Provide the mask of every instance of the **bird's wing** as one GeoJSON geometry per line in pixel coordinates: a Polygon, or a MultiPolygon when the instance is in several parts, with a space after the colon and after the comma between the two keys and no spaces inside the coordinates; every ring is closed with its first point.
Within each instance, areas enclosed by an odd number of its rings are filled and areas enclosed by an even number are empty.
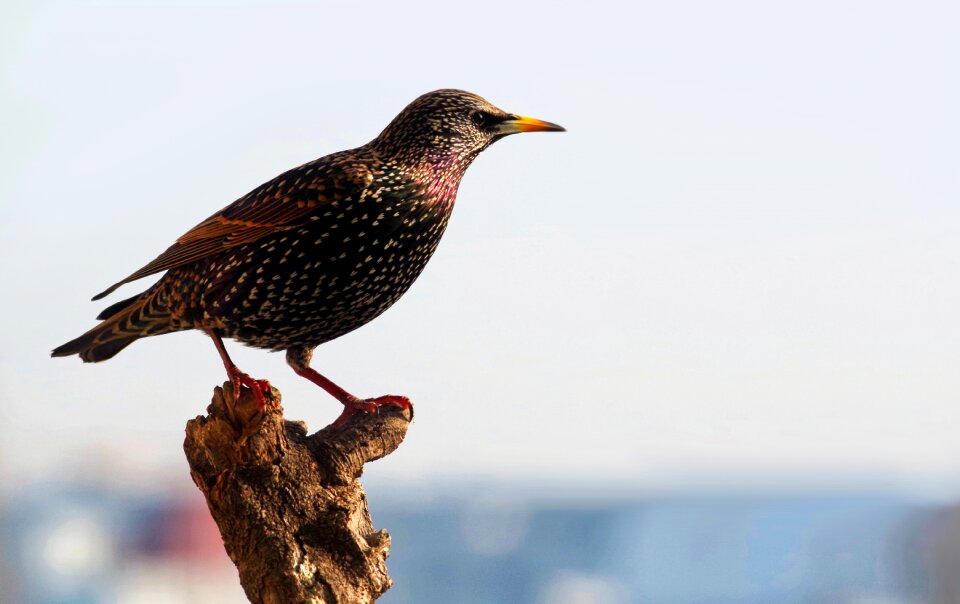
{"type": "Polygon", "coordinates": [[[338,200],[359,196],[373,181],[373,175],[363,162],[337,161],[336,156],[328,156],[289,171],[271,180],[205,220],[182,236],[162,254],[148,264],[94,297],[95,301],[107,296],[123,284],[205,258],[235,246],[255,241],[269,234],[295,228],[307,222],[316,208],[338,200]]]}

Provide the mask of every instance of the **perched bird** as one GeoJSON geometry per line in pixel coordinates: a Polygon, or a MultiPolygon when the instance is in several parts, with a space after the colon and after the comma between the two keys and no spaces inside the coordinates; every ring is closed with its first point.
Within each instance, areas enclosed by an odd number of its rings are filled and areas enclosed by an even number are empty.
{"type": "Polygon", "coordinates": [[[411,408],[408,398],[393,395],[364,399],[351,395],[309,366],[314,348],[370,322],[398,300],[418,276],[434,252],[448,222],[462,176],[475,157],[493,142],[513,133],[565,130],[556,124],[508,113],[472,93],[450,89],[430,92],[414,100],[370,144],[322,157],[277,176],[195,226],[154,260],[93,298],[99,300],[124,284],[166,270],[162,278],[144,292],[109,306],[97,318],[103,321],[83,335],[53,350],[52,357],[78,354],[85,363],[107,360],[140,338],[189,329],[201,329],[212,338],[237,393],[242,384],[252,389],[263,407],[269,384],[241,372],[228,356],[222,338],[232,338],[250,346],[286,352],[286,360],[295,372],[322,387],[345,406],[338,423],[358,411],[371,411],[386,403],[411,408]]]}

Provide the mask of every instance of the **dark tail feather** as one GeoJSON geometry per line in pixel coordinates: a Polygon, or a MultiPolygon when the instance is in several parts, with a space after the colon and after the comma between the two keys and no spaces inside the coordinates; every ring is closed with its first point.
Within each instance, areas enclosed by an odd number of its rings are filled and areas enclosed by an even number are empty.
{"type": "Polygon", "coordinates": [[[123,337],[114,335],[106,341],[98,341],[102,336],[99,327],[53,350],[51,356],[56,357],[69,356],[77,353],[84,362],[97,362],[109,359],[139,338],[141,336],[133,336],[123,337]]]}
{"type": "Polygon", "coordinates": [[[171,318],[165,302],[156,290],[149,290],[133,298],[116,303],[103,311],[99,318],[106,318],[103,322],[77,338],[58,347],[52,351],[51,356],[56,357],[69,356],[77,353],[84,362],[97,362],[109,359],[141,337],[177,331],[170,323],[171,318]]]}
{"type": "Polygon", "coordinates": [[[127,299],[115,303],[105,309],[97,316],[97,320],[105,320],[115,315],[120,311],[128,307],[133,304],[143,296],[143,292],[127,299]]]}

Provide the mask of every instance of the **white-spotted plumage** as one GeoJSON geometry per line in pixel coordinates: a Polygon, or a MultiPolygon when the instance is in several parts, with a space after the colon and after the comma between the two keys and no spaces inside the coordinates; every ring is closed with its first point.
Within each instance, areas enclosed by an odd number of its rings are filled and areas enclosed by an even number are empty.
{"type": "Polygon", "coordinates": [[[85,361],[107,360],[138,338],[187,329],[202,329],[212,336],[235,385],[245,384],[260,392],[258,382],[239,372],[228,357],[220,337],[230,337],[254,347],[287,351],[287,360],[297,372],[327,389],[349,408],[363,408],[364,402],[350,396],[308,367],[313,348],[366,324],[395,303],[420,275],[444,234],[463,173],[480,151],[509,133],[536,130],[563,130],[555,125],[506,113],[473,94],[455,90],[441,90],[421,96],[401,112],[377,138],[362,147],[325,156],[279,175],[197,225],[151,262],[95,297],[99,300],[127,282],[161,272],[167,273],[145,292],[110,306],[98,317],[104,321],[76,339],[52,351],[54,356],[77,354],[85,361]]]}

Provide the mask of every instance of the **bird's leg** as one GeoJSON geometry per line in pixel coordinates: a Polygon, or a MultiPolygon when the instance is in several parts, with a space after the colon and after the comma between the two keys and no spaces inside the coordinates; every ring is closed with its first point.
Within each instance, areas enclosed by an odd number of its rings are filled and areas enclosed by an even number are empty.
{"type": "Polygon", "coordinates": [[[339,425],[343,423],[351,416],[358,412],[372,413],[377,411],[381,405],[395,405],[405,409],[410,409],[412,420],[413,405],[407,397],[396,395],[386,395],[373,398],[361,399],[349,393],[310,367],[294,368],[296,373],[318,385],[340,401],[344,405],[344,409],[339,417],[332,424],[339,425]]]}
{"type": "Polygon", "coordinates": [[[340,416],[332,424],[339,425],[343,423],[351,416],[358,412],[372,413],[377,411],[381,405],[394,405],[411,411],[411,420],[413,413],[413,405],[406,396],[388,395],[373,398],[361,399],[349,393],[313,369],[309,365],[312,355],[312,350],[305,348],[292,348],[287,350],[286,358],[288,363],[296,373],[321,387],[344,405],[344,409],[340,416]]]}
{"type": "Polygon", "coordinates": [[[212,329],[207,331],[208,335],[212,338],[220,355],[229,378],[233,385],[234,396],[239,398],[241,384],[251,389],[257,398],[258,402],[258,409],[262,411],[266,405],[266,400],[264,392],[270,392],[271,386],[267,380],[257,380],[240,370],[231,360],[225,348],[222,338],[217,330],[212,329]]]}

